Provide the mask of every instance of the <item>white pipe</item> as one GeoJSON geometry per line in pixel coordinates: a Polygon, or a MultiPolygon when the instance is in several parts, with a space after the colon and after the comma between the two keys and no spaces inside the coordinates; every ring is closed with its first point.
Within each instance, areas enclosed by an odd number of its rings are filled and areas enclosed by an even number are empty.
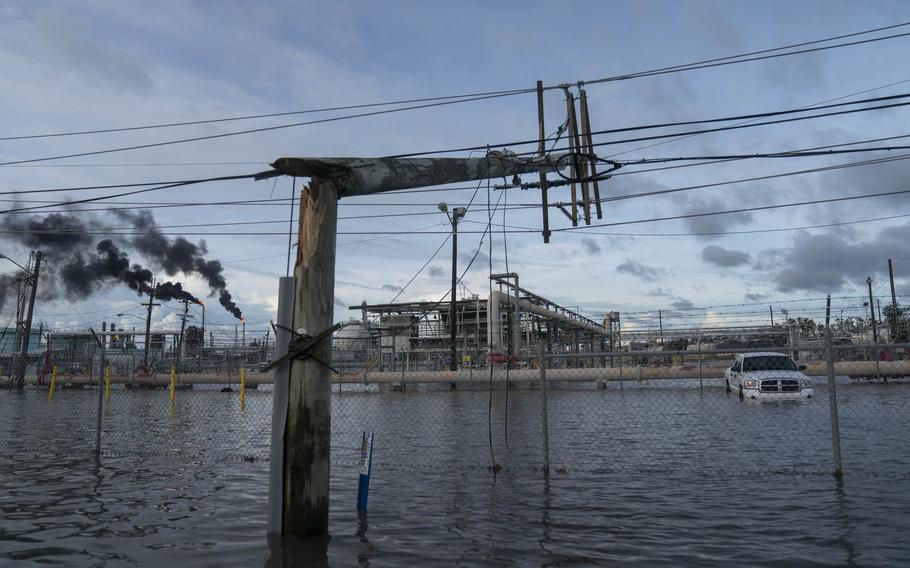
{"type": "MultiPolygon", "coordinates": [[[[488,299],[488,318],[487,322],[488,340],[488,347],[491,353],[500,353],[502,348],[502,330],[499,306],[501,304],[515,306],[515,299],[511,296],[502,292],[493,290],[488,299]]],[[[609,335],[609,331],[601,326],[587,322],[574,319],[536,305],[527,300],[519,300],[518,307],[522,310],[540,315],[550,320],[556,320],[566,325],[603,335],[609,335]]]]}

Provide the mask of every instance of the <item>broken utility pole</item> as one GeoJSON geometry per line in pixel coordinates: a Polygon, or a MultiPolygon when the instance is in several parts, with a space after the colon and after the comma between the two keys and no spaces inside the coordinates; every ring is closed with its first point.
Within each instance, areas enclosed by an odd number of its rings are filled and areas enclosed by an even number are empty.
{"type": "Polygon", "coordinates": [[[20,359],[18,363],[17,374],[17,390],[21,391],[24,387],[25,375],[28,364],[28,353],[34,306],[36,298],[40,267],[42,256],[41,250],[35,252],[34,257],[34,264],[30,273],[26,275],[26,280],[31,288],[28,307],[23,329],[22,343],[20,359]]]}
{"type": "MultiPolygon", "coordinates": [[[[338,198],[404,189],[554,170],[554,163],[546,155],[527,160],[512,156],[489,156],[485,158],[421,158],[405,159],[383,158],[282,158],[271,164],[278,173],[290,176],[310,178],[310,183],[301,196],[299,218],[298,248],[294,274],[296,281],[292,329],[299,334],[313,338],[331,329],[333,320],[337,205],[338,198]]],[[[330,446],[331,344],[329,333],[323,339],[301,351],[291,362],[286,420],[284,432],[284,463],[271,465],[282,468],[282,533],[295,536],[326,535],[328,527],[330,446]]]]}

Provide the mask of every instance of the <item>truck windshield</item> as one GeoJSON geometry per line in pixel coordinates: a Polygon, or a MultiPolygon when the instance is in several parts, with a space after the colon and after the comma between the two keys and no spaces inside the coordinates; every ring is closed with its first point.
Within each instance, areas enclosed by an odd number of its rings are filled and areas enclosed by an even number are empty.
{"type": "Polygon", "coordinates": [[[789,357],[781,355],[775,356],[756,356],[744,358],[743,363],[743,372],[758,371],[798,371],[797,367],[789,357]]]}

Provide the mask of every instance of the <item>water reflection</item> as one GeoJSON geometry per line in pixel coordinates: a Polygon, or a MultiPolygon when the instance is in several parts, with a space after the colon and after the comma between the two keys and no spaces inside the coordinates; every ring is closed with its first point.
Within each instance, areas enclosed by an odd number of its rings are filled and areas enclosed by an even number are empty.
{"type": "Polygon", "coordinates": [[[368,517],[368,513],[365,511],[358,511],[358,529],[356,535],[359,539],[359,541],[365,545],[367,551],[361,551],[358,555],[358,564],[365,567],[370,565],[369,559],[372,554],[378,550],[376,546],[372,544],[367,536],[367,533],[369,528],[368,517]]]}
{"type": "Polygon", "coordinates": [[[296,537],[272,533],[267,536],[270,555],[265,564],[266,568],[328,568],[328,547],[331,540],[330,536],[296,537]]]}
{"type": "Polygon", "coordinates": [[[856,548],[851,539],[853,531],[853,524],[849,509],[849,504],[842,475],[835,478],[835,500],[836,506],[835,510],[838,521],[838,527],[837,544],[846,552],[845,566],[854,567],[858,565],[856,561],[856,548]]]}
{"type": "Polygon", "coordinates": [[[542,537],[538,542],[540,549],[548,553],[547,545],[551,539],[551,524],[550,513],[551,505],[550,482],[549,475],[545,475],[543,479],[542,504],[541,513],[542,537]]]}

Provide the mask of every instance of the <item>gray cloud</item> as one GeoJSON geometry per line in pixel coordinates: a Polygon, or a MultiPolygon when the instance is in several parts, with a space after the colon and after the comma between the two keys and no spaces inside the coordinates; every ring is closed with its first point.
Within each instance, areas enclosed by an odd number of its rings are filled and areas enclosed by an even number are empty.
{"type": "Polygon", "coordinates": [[[629,274],[634,276],[645,282],[657,282],[671,275],[672,272],[663,268],[650,267],[634,261],[628,260],[616,267],[617,272],[629,274]]]}
{"type": "Polygon", "coordinates": [[[667,298],[670,302],[670,306],[675,309],[688,309],[694,307],[694,304],[689,300],[675,294],[671,290],[661,287],[656,287],[642,293],[645,296],[652,297],[667,298]]]}
{"type": "Polygon", "coordinates": [[[383,284],[381,288],[385,291],[393,292],[397,292],[403,289],[399,286],[397,286],[389,284],[383,284]]]}
{"type": "MultiPolygon", "coordinates": [[[[822,183],[817,184],[815,194],[823,196],[840,195],[850,195],[880,193],[905,189],[910,176],[910,163],[906,160],[876,165],[872,176],[868,167],[848,168],[826,174],[822,183]]],[[[879,211],[896,206],[906,206],[910,200],[905,194],[880,197],[869,203],[871,210],[879,211]]],[[[857,205],[863,201],[832,204],[828,208],[847,219],[863,218],[857,214],[857,205]]]]}
{"type": "Polygon", "coordinates": [[[593,238],[581,238],[581,243],[582,247],[588,254],[593,255],[601,255],[601,248],[597,242],[593,238]]]}
{"type": "Polygon", "coordinates": [[[694,307],[694,304],[689,300],[681,298],[673,302],[671,306],[676,309],[690,309],[694,307]]]}
{"type": "MultiPolygon", "coordinates": [[[[751,224],[754,219],[753,213],[735,213],[737,214],[715,215],[689,218],[684,220],[689,231],[694,234],[707,233],[724,233],[733,227],[751,224]]],[[[725,202],[716,199],[690,199],[683,213],[691,214],[725,210],[734,208],[729,202],[725,202]]],[[[701,235],[707,239],[715,238],[719,235],[701,235]]]]}
{"type": "Polygon", "coordinates": [[[910,249],[906,245],[910,237],[910,224],[884,228],[876,235],[866,240],[853,240],[847,235],[839,233],[812,234],[801,232],[795,235],[789,248],[763,256],[761,263],[762,267],[772,272],[772,279],[779,291],[790,292],[800,290],[824,292],[837,291],[851,284],[861,284],[868,275],[883,275],[887,273],[886,258],[892,258],[898,266],[910,266],[910,249]]]}
{"type": "Polygon", "coordinates": [[[349,305],[340,298],[336,296],[334,299],[334,304],[336,307],[347,308],[348,306],[349,305]]]}
{"type": "Polygon", "coordinates": [[[445,270],[439,266],[431,265],[427,270],[430,277],[438,278],[445,276],[445,270]]]}
{"type": "Polygon", "coordinates": [[[764,300],[770,297],[766,294],[752,293],[747,293],[744,297],[744,301],[749,302],[759,302],[764,300]]]}
{"type": "MultiPolygon", "coordinates": [[[[478,272],[487,272],[489,269],[490,256],[483,250],[478,252],[475,259],[474,252],[459,254],[459,274],[470,264],[471,267],[469,271],[473,273],[478,272]],[[473,258],[473,263],[471,262],[473,258]]],[[[443,271],[442,275],[447,275],[449,271],[443,271]]],[[[496,250],[495,241],[494,243],[494,250],[496,250]]]]}
{"type": "Polygon", "coordinates": [[[646,296],[657,297],[661,297],[672,296],[672,291],[668,290],[661,287],[655,287],[643,293],[646,296]]]}
{"type": "MultiPolygon", "coordinates": [[[[785,65],[781,65],[774,62],[763,62],[761,73],[771,85],[784,92],[797,93],[805,92],[814,89],[820,89],[828,85],[825,69],[826,55],[822,53],[810,53],[804,54],[785,65]]],[[[799,100],[797,96],[792,98],[799,100]]]]}
{"type": "Polygon", "coordinates": [[[708,245],[701,251],[701,257],[704,261],[724,268],[737,266],[749,263],[750,255],[744,252],[725,248],[717,245],[708,245]]]}

